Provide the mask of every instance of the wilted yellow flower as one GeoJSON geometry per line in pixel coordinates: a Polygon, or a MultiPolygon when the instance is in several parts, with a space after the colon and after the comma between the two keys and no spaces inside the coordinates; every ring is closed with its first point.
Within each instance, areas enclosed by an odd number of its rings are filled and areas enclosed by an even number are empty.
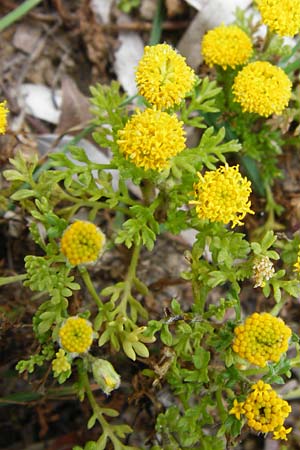
{"type": "Polygon", "coordinates": [[[179,54],[168,44],[160,44],[153,46],[145,46],[144,55],[138,65],[136,73],[136,82],[138,87],[139,93],[145,97],[147,101],[158,109],[169,108],[180,103],[185,96],[192,88],[195,82],[195,76],[194,72],[186,63],[184,57],[179,54]]]}
{"type": "Polygon", "coordinates": [[[92,343],[94,336],[94,334],[91,323],[87,320],[77,316],[69,317],[62,326],[59,331],[59,341],[64,350],[71,353],[84,353],[88,351],[92,343]]]}
{"type": "Polygon", "coordinates": [[[284,109],[288,104],[291,94],[292,84],[288,77],[282,69],[265,61],[257,61],[249,64],[242,69],[237,75],[234,80],[233,88],[234,100],[241,105],[243,112],[249,112],[258,114],[266,117],[274,113],[281,114],[284,109]]]}
{"type": "Polygon", "coordinates": [[[144,168],[146,170],[152,169],[158,171],[165,169],[169,166],[169,160],[185,148],[185,132],[183,128],[183,123],[179,121],[176,115],[169,115],[168,113],[157,110],[147,109],[142,112],[138,111],[135,115],[130,118],[123,129],[118,132],[119,138],[118,142],[120,151],[126,158],[138,167],[144,168]]]}
{"type": "Polygon", "coordinates": [[[281,426],[278,430],[273,432],[273,439],[278,439],[285,440],[286,442],[287,438],[287,434],[288,434],[292,431],[292,427],[291,427],[287,429],[283,426],[281,426]]]}
{"type": "Polygon", "coordinates": [[[52,367],[54,374],[55,377],[57,377],[62,373],[67,371],[71,369],[71,366],[67,358],[64,350],[60,349],[56,354],[56,358],[52,360],[52,367]]]}
{"type": "Polygon", "coordinates": [[[236,327],[234,330],[235,336],[232,346],[233,350],[243,358],[255,365],[262,367],[266,366],[268,361],[278,362],[282,354],[286,352],[288,348],[288,343],[291,336],[291,329],[279,318],[275,317],[268,313],[254,313],[246,319],[245,323],[236,327]]]}
{"type": "Polygon", "coordinates": [[[258,387],[258,383],[252,386],[252,392],[247,397],[243,405],[244,413],[247,419],[248,426],[258,432],[266,433],[270,432],[274,432],[274,439],[279,439],[275,435],[279,434],[279,430],[282,428],[284,421],[291,411],[291,408],[288,402],[279,397],[276,392],[272,389],[270,385],[266,384],[260,379],[258,387]]]}
{"type": "Polygon", "coordinates": [[[105,236],[99,228],[92,223],[78,220],[69,226],[65,231],[61,239],[61,250],[72,265],[85,264],[96,262],[103,250],[105,242],[105,236]]]}
{"type": "Polygon", "coordinates": [[[120,376],[115,370],[113,366],[109,361],[101,359],[95,359],[92,364],[92,372],[96,382],[100,386],[104,393],[108,395],[114,390],[119,388],[120,384],[120,376]]]}
{"type": "Polygon", "coordinates": [[[7,124],[7,115],[9,111],[8,110],[6,107],[6,101],[4,101],[0,103],[0,134],[4,134],[6,132],[7,124]]]}
{"type": "Polygon", "coordinates": [[[265,282],[272,278],[275,272],[275,270],[272,261],[270,260],[268,256],[262,256],[255,259],[253,266],[253,278],[255,282],[254,288],[259,287],[263,287],[265,286],[265,282]]]}
{"type": "Polygon", "coordinates": [[[269,27],[274,32],[281,36],[293,36],[299,32],[300,28],[300,0],[257,0],[258,9],[262,17],[263,23],[269,27]]]}
{"type": "Polygon", "coordinates": [[[250,208],[251,204],[249,198],[251,191],[250,183],[247,179],[242,177],[239,171],[239,166],[229,167],[227,164],[214,171],[209,171],[203,176],[198,172],[199,181],[194,184],[194,192],[196,200],[189,202],[196,205],[196,212],[201,219],[208,219],[212,222],[223,222],[225,225],[232,221],[232,227],[238,225],[242,225],[242,220],[247,213],[254,213],[250,208]]]}
{"type": "Polygon", "coordinates": [[[217,65],[221,66],[226,70],[228,66],[234,68],[247,62],[253,52],[252,43],[250,39],[246,33],[236,25],[224,26],[226,25],[221,25],[209,31],[204,35],[202,42],[202,52],[205,62],[210,66],[217,65]]]}

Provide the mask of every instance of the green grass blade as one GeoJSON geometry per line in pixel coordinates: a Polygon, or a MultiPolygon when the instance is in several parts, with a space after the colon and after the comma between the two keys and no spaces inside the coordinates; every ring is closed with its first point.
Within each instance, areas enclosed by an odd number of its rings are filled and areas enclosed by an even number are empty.
{"type": "Polygon", "coordinates": [[[28,12],[41,2],[43,0],[26,0],[18,7],[9,13],[1,19],[0,20],[0,32],[4,30],[18,20],[28,13],[28,12]]]}

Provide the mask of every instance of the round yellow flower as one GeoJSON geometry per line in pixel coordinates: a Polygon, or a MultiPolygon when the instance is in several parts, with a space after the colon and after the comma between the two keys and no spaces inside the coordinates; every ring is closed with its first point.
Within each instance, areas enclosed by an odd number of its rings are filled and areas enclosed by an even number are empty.
{"type": "Polygon", "coordinates": [[[8,110],[6,107],[6,101],[4,101],[0,103],[0,134],[5,134],[7,126],[7,115],[9,111],[8,110]]]}
{"type": "Polygon", "coordinates": [[[76,221],[67,228],[64,233],[61,240],[61,250],[72,265],[85,264],[96,262],[103,250],[105,242],[105,236],[97,226],[92,223],[84,221],[76,221]]]}
{"type": "Polygon", "coordinates": [[[232,346],[233,350],[240,356],[253,364],[261,367],[265,367],[268,361],[278,362],[282,354],[287,352],[289,340],[291,336],[291,329],[279,318],[275,317],[268,313],[254,313],[246,319],[245,323],[236,327],[234,330],[235,336],[232,346]]]}
{"type": "Polygon", "coordinates": [[[147,101],[157,108],[160,109],[173,107],[174,105],[179,104],[186,95],[192,88],[195,82],[195,75],[192,69],[186,63],[184,57],[179,54],[168,44],[160,44],[153,46],[145,46],[144,55],[138,65],[136,73],[136,82],[138,87],[139,93],[145,97],[147,101]]]}
{"type": "Polygon", "coordinates": [[[210,66],[217,65],[222,66],[225,70],[229,67],[235,68],[235,67],[246,63],[252,54],[253,52],[252,42],[246,33],[236,25],[224,26],[226,25],[221,25],[209,31],[204,35],[202,42],[202,52],[205,62],[210,66]]]}
{"type": "Polygon", "coordinates": [[[232,222],[232,227],[243,224],[242,220],[247,213],[255,214],[250,208],[251,204],[249,200],[249,196],[251,192],[250,182],[240,174],[238,165],[231,167],[225,165],[214,171],[209,171],[203,176],[198,172],[199,181],[194,184],[194,193],[197,200],[189,202],[196,205],[196,212],[201,219],[208,219],[212,222],[221,222],[225,224],[232,222]]]}
{"type": "Polygon", "coordinates": [[[84,353],[88,351],[93,341],[94,335],[91,323],[87,320],[80,317],[75,316],[73,317],[69,317],[62,326],[59,331],[59,336],[60,344],[66,352],[75,353],[84,353]]]}
{"type": "Polygon", "coordinates": [[[281,114],[284,109],[288,104],[291,94],[292,84],[288,77],[282,69],[271,64],[265,61],[257,61],[249,64],[240,71],[235,78],[233,88],[234,100],[241,105],[243,112],[249,112],[258,114],[266,117],[272,114],[281,114]]]}
{"type": "Polygon", "coordinates": [[[120,151],[124,156],[138,167],[144,168],[146,170],[152,169],[158,171],[168,168],[170,159],[185,148],[185,132],[183,128],[183,123],[179,121],[176,115],[169,115],[168,113],[157,110],[147,109],[142,112],[139,111],[129,119],[124,128],[118,132],[119,139],[118,143],[120,151]]]}
{"type": "Polygon", "coordinates": [[[291,411],[291,408],[288,402],[279,397],[269,384],[265,384],[261,379],[259,382],[252,386],[252,391],[243,403],[243,410],[246,417],[248,425],[253,429],[258,432],[266,433],[270,432],[274,432],[274,439],[279,439],[275,436],[280,433],[285,419],[291,411]]]}
{"type": "Polygon", "coordinates": [[[300,0],[257,0],[258,9],[262,17],[262,22],[266,25],[274,32],[281,36],[293,36],[299,32],[300,28],[300,0]]]}

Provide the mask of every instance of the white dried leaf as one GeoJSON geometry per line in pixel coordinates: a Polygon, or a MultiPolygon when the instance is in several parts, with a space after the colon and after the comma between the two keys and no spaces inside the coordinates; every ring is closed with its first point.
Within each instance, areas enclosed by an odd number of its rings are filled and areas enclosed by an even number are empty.
{"type": "Polygon", "coordinates": [[[129,96],[135,95],[137,93],[137,89],[135,81],[135,73],[137,65],[143,54],[144,50],[144,44],[141,38],[138,33],[132,32],[121,32],[119,35],[120,46],[119,47],[115,54],[115,58],[114,69],[116,73],[118,80],[122,86],[129,96]]]}
{"type": "Polygon", "coordinates": [[[225,0],[227,1],[221,0],[185,0],[188,4],[192,6],[197,10],[205,13],[209,11],[212,13],[212,20],[217,20],[220,24],[223,20],[226,24],[230,22],[234,19],[233,16],[234,11],[238,7],[244,9],[248,7],[253,0],[225,0]]]}
{"type": "Polygon", "coordinates": [[[101,23],[105,24],[109,23],[110,19],[110,15],[112,7],[114,0],[91,0],[90,5],[90,6],[96,17],[101,23]]]}
{"type": "Polygon", "coordinates": [[[60,109],[62,101],[61,91],[57,90],[54,91],[44,85],[36,84],[26,83],[21,85],[20,89],[19,104],[20,108],[24,108],[26,113],[31,115],[39,119],[44,120],[50,123],[56,124],[58,123],[61,111],[60,109]]]}

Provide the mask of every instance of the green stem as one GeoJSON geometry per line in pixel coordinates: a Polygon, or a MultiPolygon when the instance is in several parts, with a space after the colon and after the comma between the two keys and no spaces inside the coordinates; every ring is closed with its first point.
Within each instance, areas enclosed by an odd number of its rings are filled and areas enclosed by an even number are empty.
{"type": "Polygon", "coordinates": [[[298,355],[290,360],[290,364],[291,368],[298,367],[299,369],[300,365],[300,356],[298,353],[298,355]]]}
{"type": "Polygon", "coordinates": [[[103,414],[101,408],[98,404],[92,392],[87,372],[83,367],[80,367],[79,372],[80,377],[88,399],[93,411],[93,412],[97,417],[97,419],[101,426],[104,433],[108,435],[111,434],[109,429],[109,425],[108,423],[103,416],[103,414]]]}
{"type": "Polygon", "coordinates": [[[0,277],[0,286],[4,286],[4,285],[13,283],[21,281],[27,278],[27,274],[19,274],[21,275],[17,275],[5,277],[0,277]]]}
{"type": "MultiPolygon", "coordinates": [[[[197,278],[197,277],[196,273],[192,280],[192,290],[196,309],[194,310],[201,316],[202,316],[204,311],[205,303],[209,289],[202,284],[199,283],[201,283],[197,278]]],[[[192,269],[192,273],[193,271],[193,267],[192,269]]]]}
{"type": "Polygon", "coordinates": [[[4,30],[15,22],[20,19],[32,9],[39,4],[43,0],[25,0],[20,6],[16,8],[5,16],[0,20],[0,32],[4,30]]]}
{"type": "Polygon", "coordinates": [[[219,387],[219,388],[216,392],[216,398],[217,406],[221,420],[223,421],[221,422],[225,422],[225,421],[228,416],[228,413],[224,407],[223,403],[221,387],[219,387]]]}
{"type": "Polygon", "coordinates": [[[273,34],[270,30],[268,26],[267,28],[267,32],[265,38],[264,44],[262,49],[262,53],[266,52],[270,44],[273,34]]]}
{"type": "Polygon", "coordinates": [[[282,308],[285,304],[286,303],[286,299],[284,298],[282,298],[272,309],[270,312],[270,314],[274,316],[278,316],[278,315],[282,308]]]}
{"type": "Polygon", "coordinates": [[[120,302],[120,303],[116,309],[116,311],[120,312],[126,315],[127,305],[129,297],[130,297],[132,286],[135,280],[136,276],[136,270],[140,253],[141,249],[141,245],[139,244],[134,247],[132,255],[130,264],[125,281],[125,284],[122,296],[120,302]]]}
{"type": "Polygon", "coordinates": [[[164,4],[163,0],[157,0],[157,6],[154,18],[153,20],[153,24],[150,37],[149,40],[149,45],[155,45],[159,43],[161,38],[162,28],[162,23],[164,15],[164,4]]]}
{"type": "Polygon", "coordinates": [[[93,413],[96,417],[102,429],[103,434],[109,438],[113,444],[114,448],[125,449],[121,442],[117,437],[109,424],[104,417],[102,409],[97,402],[93,394],[90,384],[87,372],[83,367],[79,367],[79,375],[81,379],[82,384],[84,388],[88,399],[93,411],[93,413]]]}
{"type": "Polygon", "coordinates": [[[143,180],[142,184],[141,185],[141,189],[143,196],[143,198],[145,205],[149,205],[148,206],[152,204],[155,198],[155,185],[152,181],[148,180],[143,180]]]}
{"type": "Polygon", "coordinates": [[[103,308],[103,304],[95,289],[95,288],[91,280],[89,273],[86,268],[85,266],[79,266],[78,269],[85,284],[90,294],[95,301],[99,309],[99,310],[103,308]]]}
{"type": "Polygon", "coordinates": [[[267,373],[268,369],[266,368],[257,368],[253,369],[243,370],[241,372],[243,376],[247,378],[256,375],[265,375],[267,373]]]}

